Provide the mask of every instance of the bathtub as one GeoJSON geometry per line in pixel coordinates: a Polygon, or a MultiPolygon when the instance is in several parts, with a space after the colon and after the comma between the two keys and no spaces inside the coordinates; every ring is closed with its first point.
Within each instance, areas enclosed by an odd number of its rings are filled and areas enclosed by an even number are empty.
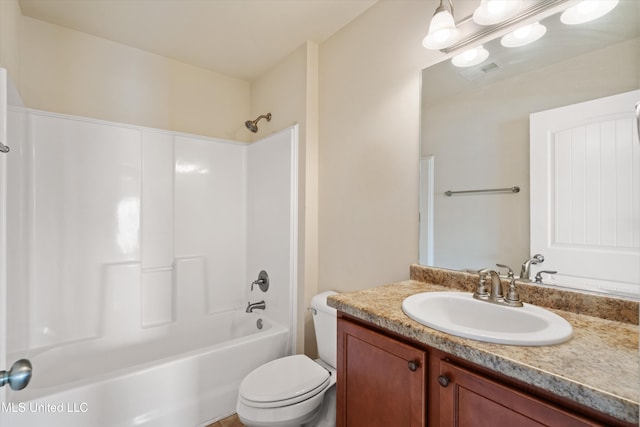
{"type": "Polygon", "coordinates": [[[125,426],[203,426],[234,413],[238,388],[242,378],[259,365],[289,354],[289,330],[260,314],[231,311],[209,316],[205,320],[184,324],[174,323],[142,331],[128,343],[113,342],[106,338],[82,341],[61,347],[46,349],[28,354],[33,366],[33,378],[28,387],[20,392],[8,392],[8,402],[0,405],[0,425],[13,427],[56,426],[72,427],[125,426]]]}

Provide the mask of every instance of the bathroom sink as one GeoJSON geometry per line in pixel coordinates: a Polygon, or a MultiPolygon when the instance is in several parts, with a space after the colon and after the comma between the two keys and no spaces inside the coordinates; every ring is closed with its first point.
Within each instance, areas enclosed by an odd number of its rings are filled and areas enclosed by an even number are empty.
{"type": "Polygon", "coordinates": [[[524,346],[538,346],[558,344],[570,339],[573,333],[572,326],[563,318],[545,309],[529,304],[517,308],[500,305],[474,299],[472,294],[459,292],[427,292],[410,296],[403,301],[402,308],[407,316],[424,325],[456,336],[494,343],[524,346]]]}

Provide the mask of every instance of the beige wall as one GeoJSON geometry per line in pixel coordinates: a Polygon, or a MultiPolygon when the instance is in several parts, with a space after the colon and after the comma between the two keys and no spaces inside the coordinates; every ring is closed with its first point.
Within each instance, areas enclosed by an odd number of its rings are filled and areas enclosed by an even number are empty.
{"type": "Polygon", "coordinates": [[[320,57],[319,248],[319,290],[352,291],[408,278],[409,264],[418,261],[418,181],[420,106],[420,70],[442,58],[440,53],[425,50],[421,44],[437,1],[381,1],[321,45],[320,57]]]}
{"type": "Polygon", "coordinates": [[[104,39],[23,16],[22,59],[22,80],[21,93],[26,107],[76,115],[228,139],[245,140],[249,137],[243,122],[249,117],[250,88],[249,83],[104,39]]]}
{"type": "Polygon", "coordinates": [[[258,133],[253,136],[253,140],[261,138],[270,133],[299,123],[299,159],[300,171],[299,200],[302,201],[299,214],[299,235],[298,284],[297,351],[312,355],[316,352],[311,315],[304,309],[309,305],[311,297],[317,293],[317,205],[318,201],[317,188],[318,184],[317,165],[318,140],[317,136],[318,120],[317,108],[318,100],[318,45],[312,42],[307,42],[291,54],[275,67],[251,83],[251,119],[271,111],[272,121],[260,120],[258,133]]]}
{"type": "Polygon", "coordinates": [[[18,0],[0,0],[0,67],[6,68],[9,76],[19,91],[21,87],[21,67],[20,52],[22,28],[22,15],[18,0]]]}

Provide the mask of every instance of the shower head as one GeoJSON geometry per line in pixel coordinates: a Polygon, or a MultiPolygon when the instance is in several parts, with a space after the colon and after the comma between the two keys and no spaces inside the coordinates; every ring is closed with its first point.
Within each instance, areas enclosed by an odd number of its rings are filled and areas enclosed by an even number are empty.
{"type": "Polygon", "coordinates": [[[256,133],[258,130],[257,124],[259,120],[263,119],[261,118],[266,118],[267,121],[270,121],[272,116],[271,113],[269,113],[265,115],[261,115],[253,121],[249,120],[245,122],[245,125],[251,132],[256,133]]]}

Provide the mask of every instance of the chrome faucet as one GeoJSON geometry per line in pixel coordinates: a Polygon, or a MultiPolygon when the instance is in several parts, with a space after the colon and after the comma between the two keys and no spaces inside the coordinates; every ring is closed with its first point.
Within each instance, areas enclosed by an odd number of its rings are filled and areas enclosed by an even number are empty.
{"type": "Polygon", "coordinates": [[[255,303],[251,303],[249,302],[247,307],[245,311],[247,312],[245,313],[252,313],[254,310],[259,309],[263,310],[266,309],[266,304],[264,300],[255,303]]]}
{"type": "Polygon", "coordinates": [[[520,279],[523,280],[530,280],[530,266],[538,264],[544,262],[544,256],[540,254],[535,254],[533,257],[524,261],[521,268],[520,279]]]}
{"type": "Polygon", "coordinates": [[[501,278],[499,274],[494,270],[483,269],[478,272],[480,279],[476,291],[473,295],[474,298],[479,300],[486,301],[491,303],[505,305],[513,307],[521,307],[523,306],[515,287],[515,279],[512,274],[509,278],[510,282],[507,294],[506,296],[503,295],[501,278]],[[491,287],[490,292],[487,292],[485,278],[487,274],[491,277],[491,287]]]}
{"type": "Polygon", "coordinates": [[[500,277],[498,273],[494,270],[489,270],[488,273],[491,278],[491,290],[489,295],[488,300],[492,302],[500,302],[503,300],[502,285],[500,277]]]}
{"type": "Polygon", "coordinates": [[[485,269],[478,271],[479,276],[479,280],[477,288],[473,295],[475,299],[492,302],[498,302],[503,299],[500,276],[496,271],[488,269],[485,269]],[[486,282],[486,277],[487,275],[491,276],[491,286],[490,293],[487,289],[486,282]]]}

